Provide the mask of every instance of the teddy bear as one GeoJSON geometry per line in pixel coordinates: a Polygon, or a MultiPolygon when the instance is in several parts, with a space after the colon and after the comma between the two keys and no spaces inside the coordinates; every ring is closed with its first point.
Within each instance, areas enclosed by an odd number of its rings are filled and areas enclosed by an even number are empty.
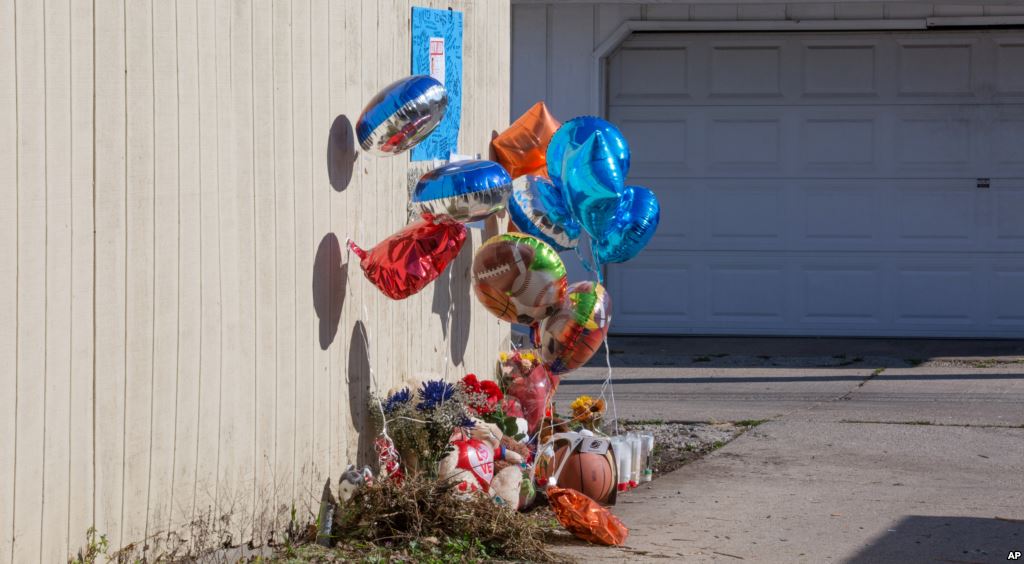
{"type": "Polygon", "coordinates": [[[519,508],[520,494],[523,478],[523,471],[520,465],[524,460],[521,454],[502,445],[503,440],[507,439],[496,425],[478,420],[474,420],[475,425],[469,429],[456,431],[451,441],[452,449],[439,463],[438,475],[440,479],[454,481],[457,493],[468,495],[478,492],[484,493],[498,501],[519,508]],[[505,461],[509,464],[497,470],[495,464],[499,461],[505,461]]]}

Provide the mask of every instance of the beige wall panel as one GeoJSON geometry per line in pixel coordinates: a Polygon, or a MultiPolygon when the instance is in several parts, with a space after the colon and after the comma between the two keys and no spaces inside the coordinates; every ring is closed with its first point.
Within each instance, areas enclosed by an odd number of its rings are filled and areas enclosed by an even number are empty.
{"type": "Polygon", "coordinates": [[[252,5],[253,127],[253,191],[255,294],[255,348],[254,395],[255,417],[254,442],[254,486],[256,498],[253,517],[253,525],[257,541],[266,541],[266,532],[272,528],[274,507],[273,488],[274,473],[275,407],[275,392],[277,368],[276,341],[276,275],[274,215],[275,211],[274,188],[274,119],[273,16],[271,0],[260,0],[252,5]]]}
{"type": "Polygon", "coordinates": [[[46,272],[46,357],[44,417],[44,448],[42,524],[43,529],[42,560],[47,562],[62,560],[68,548],[69,456],[71,365],[71,298],[72,230],[71,153],[68,137],[71,132],[71,111],[70,8],[67,3],[49,0],[44,3],[46,149],[46,213],[45,220],[46,242],[45,248],[46,272]]]}
{"type": "MultiPolygon", "coordinates": [[[[0,192],[0,318],[10,321],[0,324],[0,366],[9,367],[0,371],[0,452],[14,453],[16,439],[18,298],[17,256],[18,210],[17,173],[18,169],[17,126],[18,121],[14,13],[14,0],[0,1],[0,186],[5,186],[0,192]]],[[[5,456],[0,461],[0,559],[11,559],[13,543],[15,456],[5,456]]]]}
{"type": "Polygon", "coordinates": [[[176,9],[173,3],[153,2],[152,7],[154,194],[154,323],[151,451],[148,490],[149,501],[146,522],[146,536],[153,539],[148,543],[154,552],[163,549],[166,533],[170,529],[174,501],[172,488],[175,448],[175,428],[179,366],[178,358],[180,281],[179,237],[181,186],[179,175],[180,148],[177,66],[178,62],[176,9]]]}
{"type": "MultiPolygon", "coordinates": [[[[200,128],[199,40],[198,42],[197,0],[179,0],[176,5],[176,77],[175,94],[177,101],[178,199],[177,206],[178,222],[174,229],[178,237],[178,322],[177,379],[175,389],[173,468],[169,499],[169,530],[177,530],[193,520],[196,478],[199,455],[197,451],[200,416],[203,345],[203,274],[201,270],[203,249],[201,202],[202,194],[202,152],[200,128]]],[[[180,543],[167,539],[169,549],[178,548],[180,543]]]]}
{"type": "Polygon", "coordinates": [[[68,525],[69,551],[73,551],[85,543],[87,530],[93,522],[94,484],[93,430],[95,418],[94,409],[94,296],[95,288],[94,187],[93,183],[94,163],[94,47],[93,6],[92,2],[72,2],[69,8],[70,46],[71,126],[67,141],[70,148],[71,178],[71,271],[69,283],[71,290],[71,357],[69,419],[69,476],[68,525]]]}

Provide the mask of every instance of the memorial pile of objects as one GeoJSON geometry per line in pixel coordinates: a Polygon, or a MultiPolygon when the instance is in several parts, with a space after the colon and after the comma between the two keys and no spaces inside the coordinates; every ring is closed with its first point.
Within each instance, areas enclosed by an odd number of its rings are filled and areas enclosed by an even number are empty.
{"type": "MultiPolygon", "coordinates": [[[[581,116],[560,124],[540,101],[491,142],[495,160],[452,161],[422,175],[410,197],[415,221],[366,251],[350,240],[366,278],[390,298],[400,300],[415,294],[437,279],[463,249],[468,225],[507,210],[511,221],[510,230],[487,239],[474,254],[471,272],[474,293],[483,306],[501,320],[530,327],[531,348],[499,352],[493,380],[469,374],[457,382],[434,379],[411,381],[372,398],[371,405],[379,435],[375,443],[379,466],[377,478],[356,489],[346,506],[351,513],[360,503],[386,507],[386,518],[358,511],[339,520],[353,527],[377,527],[383,535],[436,534],[426,523],[455,500],[508,513],[548,503],[561,524],[579,538],[606,545],[622,545],[629,531],[608,509],[618,495],[650,477],[648,461],[654,438],[617,434],[610,375],[593,397],[582,396],[572,403],[565,418],[555,412],[552,399],[561,380],[586,363],[604,345],[612,317],[611,299],[602,282],[602,265],[633,259],[653,237],[661,215],[656,195],[645,187],[626,185],[631,160],[627,140],[613,124],[599,117],[581,116]],[[573,250],[595,280],[569,281],[560,252],[573,250]],[[400,499],[402,483],[413,484],[424,500],[400,499]]],[[[444,86],[428,76],[415,76],[392,83],[369,102],[355,128],[362,149],[377,155],[399,155],[427,137],[448,109],[444,86]]]]}

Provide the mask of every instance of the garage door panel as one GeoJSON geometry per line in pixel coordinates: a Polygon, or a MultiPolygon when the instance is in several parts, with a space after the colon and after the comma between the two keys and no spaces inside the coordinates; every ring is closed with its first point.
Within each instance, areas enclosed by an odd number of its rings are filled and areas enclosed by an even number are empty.
{"type": "Polygon", "coordinates": [[[711,46],[710,69],[710,96],[714,98],[782,97],[782,53],[783,43],[779,41],[763,42],[743,42],[719,42],[711,46]]]}
{"type": "Polygon", "coordinates": [[[806,150],[796,152],[802,163],[804,171],[834,174],[838,172],[871,174],[877,170],[876,155],[876,117],[852,117],[848,113],[830,117],[803,117],[801,125],[802,138],[798,145],[806,150]]]}
{"type": "MultiPolygon", "coordinates": [[[[654,189],[662,205],[662,225],[646,251],[630,263],[608,265],[608,286],[617,305],[614,332],[852,335],[987,336],[1024,337],[1024,78],[1024,42],[1016,31],[919,33],[679,34],[685,51],[686,95],[670,99],[661,86],[613,94],[608,114],[631,140],[635,158],[628,181],[654,189]],[[662,304],[665,293],[673,294],[673,304],[662,304]]],[[[627,56],[631,65],[642,65],[672,43],[668,34],[643,37],[645,52],[627,56]]],[[[654,76],[682,60],[675,54],[647,70],[654,76]]]]}
{"type": "Polygon", "coordinates": [[[991,277],[990,292],[987,292],[989,306],[994,324],[1008,328],[1017,328],[1024,329],[1024,285],[1024,262],[1015,267],[1001,264],[994,267],[991,277]]]}
{"type": "Polygon", "coordinates": [[[974,97],[973,81],[975,42],[971,40],[955,39],[937,39],[931,38],[906,40],[900,42],[898,53],[899,62],[898,91],[901,96],[923,96],[928,97],[952,95],[966,97],[974,97]]]}
{"type": "Polygon", "coordinates": [[[877,60],[878,42],[857,42],[853,43],[847,42],[817,42],[803,46],[802,82],[801,95],[806,98],[833,98],[846,96],[855,97],[876,97],[880,94],[877,88],[877,60]]]}
{"type": "Polygon", "coordinates": [[[712,248],[718,245],[729,247],[736,245],[781,247],[786,236],[785,230],[784,189],[781,185],[758,183],[762,185],[753,187],[746,185],[751,183],[744,183],[740,186],[724,186],[720,184],[713,186],[708,193],[709,203],[707,209],[710,217],[709,244],[712,248]]]}
{"type": "Polygon", "coordinates": [[[680,177],[694,175],[689,165],[694,160],[689,150],[692,145],[689,137],[692,133],[692,126],[686,118],[653,114],[649,116],[620,116],[619,119],[612,118],[629,141],[631,152],[631,176],[658,177],[680,177]]]}
{"type": "Polygon", "coordinates": [[[1024,167],[1024,118],[1006,116],[1004,112],[1003,115],[996,117],[991,125],[992,157],[995,165],[1001,168],[1000,172],[1009,173],[1017,172],[1024,167]]]}
{"type": "Polygon", "coordinates": [[[650,50],[626,50],[612,60],[610,75],[616,78],[609,85],[609,95],[613,103],[652,103],[659,104],[681,102],[690,97],[688,76],[688,49],[684,46],[659,49],[653,57],[650,50]]]}
{"type": "Polygon", "coordinates": [[[1012,248],[1019,248],[1024,242],[1024,182],[1015,187],[1011,186],[1006,188],[994,189],[992,195],[995,202],[994,208],[996,217],[995,245],[1008,245],[1012,248]]]}
{"type": "Polygon", "coordinates": [[[703,292],[697,257],[688,257],[676,252],[648,251],[630,262],[630,268],[609,270],[607,282],[612,291],[613,325],[620,324],[643,327],[645,332],[660,332],[669,331],[683,320],[687,324],[693,324],[703,316],[701,309],[705,307],[704,301],[698,298],[703,292]],[[629,292],[618,292],[615,288],[630,288],[629,292]]]}
{"type": "Polygon", "coordinates": [[[909,186],[902,187],[895,208],[898,214],[899,236],[906,248],[934,247],[939,244],[945,249],[972,247],[966,243],[979,237],[979,233],[975,205],[979,195],[976,188],[919,187],[916,183],[909,186]]]}
{"type": "Polygon", "coordinates": [[[1018,97],[1024,96],[1024,41],[1008,39],[996,39],[995,44],[995,62],[996,66],[995,73],[995,92],[997,96],[1018,97]]]}
{"type": "Polygon", "coordinates": [[[895,294],[892,306],[897,324],[909,324],[921,327],[935,325],[944,326],[952,324],[970,325],[975,323],[974,314],[979,310],[980,296],[978,280],[972,268],[958,268],[937,265],[933,267],[901,267],[897,269],[894,281],[895,294]]]}
{"type": "Polygon", "coordinates": [[[642,185],[652,190],[657,194],[662,211],[658,229],[646,248],[650,250],[671,250],[700,248],[704,244],[696,238],[703,238],[707,230],[705,208],[703,204],[703,185],[695,182],[652,178],[635,178],[631,176],[631,183],[642,185]]]}
{"type": "Polygon", "coordinates": [[[706,146],[708,150],[707,165],[708,172],[736,173],[740,172],[753,173],[778,172],[783,170],[783,126],[781,118],[765,116],[737,117],[712,117],[707,127],[708,135],[706,146]]]}
{"type": "Polygon", "coordinates": [[[813,259],[801,267],[801,321],[805,324],[837,324],[880,325],[883,321],[884,311],[878,297],[883,291],[883,274],[879,266],[871,263],[841,262],[824,260],[816,264],[813,259]]]}
{"type": "Polygon", "coordinates": [[[786,278],[784,270],[776,264],[765,264],[757,265],[742,263],[720,262],[709,266],[709,278],[710,308],[709,317],[712,322],[732,323],[748,321],[779,324],[783,320],[786,310],[786,278]]]}
{"type": "Polygon", "coordinates": [[[875,184],[870,182],[810,182],[802,186],[801,195],[796,199],[802,207],[803,230],[800,236],[807,241],[808,247],[818,250],[825,249],[856,250],[883,246],[877,241],[881,230],[883,216],[879,213],[881,196],[875,184]]]}

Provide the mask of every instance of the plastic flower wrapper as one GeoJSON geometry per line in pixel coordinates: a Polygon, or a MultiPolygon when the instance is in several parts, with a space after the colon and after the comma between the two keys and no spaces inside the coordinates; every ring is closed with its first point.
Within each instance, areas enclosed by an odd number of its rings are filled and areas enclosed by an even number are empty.
{"type": "Polygon", "coordinates": [[[373,396],[370,401],[370,411],[378,432],[383,432],[386,420],[387,431],[400,455],[406,474],[422,472],[431,478],[436,478],[437,462],[448,452],[450,439],[455,429],[473,426],[465,395],[454,385],[439,379],[425,382],[414,391],[404,387],[385,397],[373,396]]]}
{"type": "Polygon", "coordinates": [[[550,505],[558,520],[567,530],[577,537],[591,543],[613,546],[623,545],[628,535],[628,528],[606,508],[577,490],[552,486],[547,488],[547,494],[550,505]]]}
{"type": "Polygon", "coordinates": [[[529,350],[499,354],[497,369],[499,380],[502,384],[506,395],[516,398],[521,406],[523,415],[527,422],[531,435],[537,432],[544,417],[546,407],[557,386],[557,382],[535,351],[529,350]]]}

